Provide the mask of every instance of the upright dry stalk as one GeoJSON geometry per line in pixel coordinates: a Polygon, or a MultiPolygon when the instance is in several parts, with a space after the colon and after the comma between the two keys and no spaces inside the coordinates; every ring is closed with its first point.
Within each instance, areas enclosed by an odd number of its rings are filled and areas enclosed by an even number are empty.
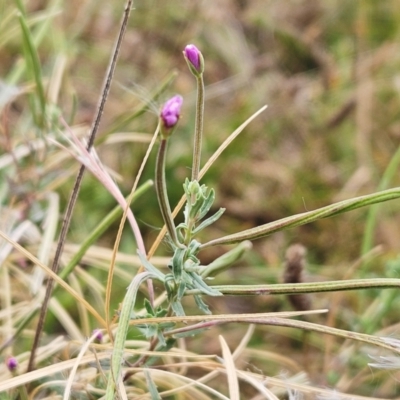
{"type": "MultiPolygon", "coordinates": [[[[88,140],[87,148],[88,152],[93,146],[96,135],[98,131],[101,119],[108,96],[120,49],[128,21],[132,6],[133,0],[127,0],[125,6],[120,28],[111,57],[111,58],[101,94],[99,102],[88,140]]],[[[51,269],[54,273],[58,273],[60,259],[63,252],[64,246],[72,215],[76,203],[85,169],[83,164],[79,170],[66,210],[51,269]]],[[[49,302],[52,295],[54,284],[54,280],[49,277],[46,288],[45,296],[42,305],[29,360],[27,371],[33,371],[35,364],[35,357],[46,317],[49,302]]]]}

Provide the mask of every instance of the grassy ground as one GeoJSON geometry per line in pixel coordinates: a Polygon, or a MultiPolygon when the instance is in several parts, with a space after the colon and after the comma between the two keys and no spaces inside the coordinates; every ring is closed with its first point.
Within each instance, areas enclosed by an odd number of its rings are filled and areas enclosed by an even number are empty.
{"type": "MultiPolygon", "coordinates": [[[[184,97],[182,117],[169,146],[166,170],[171,207],[179,203],[185,178],[190,176],[196,95],[196,86],[181,52],[188,43],[194,43],[204,52],[206,95],[202,165],[231,133],[266,103],[269,108],[249,124],[207,172],[202,181],[217,191],[213,212],[225,206],[224,216],[198,237],[203,242],[344,200],[399,186],[400,93],[398,40],[400,12],[397,1],[295,1],[235,0],[205,1],[138,1],[134,3],[94,148],[125,197],[130,193],[157,124],[160,105],[177,92],[184,97]]],[[[66,207],[80,163],[55,141],[70,149],[65,122],[79,138],[87,137],[101,93],[101,89],[124,9],[124,2],[89,1],[0,1],[0,187],[1,212],[0,275],[0,398],[102,398],[109,379],[110,357],[115,346],[109,334],[118,332],[115,324],[97,344],[86,340],[108,315],[116,324],[127,287],[140,269],[135,240],[128,225],[124,228],[114,264],[112,260],[121,214],[112,195],[88,170],[85,174],[61,260],[61,271],[70,267],[72,272],[64,279],[68,287],[53,292],[33,371],[26,374],[46,284],[45,266],[51,266],[66,207]],[[111,220],[96,237],[94,230],[107,215],[111,220]],[[92,237],[93,241],[78,259],[81,244],[92,237]],[[19,366],[9,372],[9,358],[14,356],[19,366]],[[76,358],[84,346],[88,346],[83,360],[76,358]]],[[[152,349],[142,330],[131,327],[124,346],[127,398],[158,398],[154,386],[167,399],[262,398],[358,398],[399,398],[399,343],[384,339],[398,337],[398,289],[371,286],[367,289],[314,293],[294,301],[283,295],[204,297],[214,316],[227,315],[234,322],[217,324],[193,337],[177,340],[171,349],[143,363],[148,369],[134,363],[152,349]],[[290,319],[295,325],[288,327],[271,319],[252,325],[237,314],[248,313],[279,313],[296,309],[300,311],[326,309],[330,312],[290,319]],[[182,390],[186,378],[195,384],[182,390]]],[[[395,200],[278,232],[253,242],[253,249],[209,285],[244,285],[279,284],[291,267],[301,269],[300,281],[315,283],[361,279],[399,278],[399,202],[395,200]],[[299,242],[308,252],[303,258],[301,247],[288,247],[299,242]]],[[[149,186],[132,204],[147,250],[153,246],[163,224],[154,189],[149,186]]],[[[153,264],[166,274],[171,251],[165,240],[157,249],[153,264]]],[[[224,245],[207,248],[199,254],[204,266],[233,247],[224,245]]],[[[139,187],[154,178],[155,148],[139,180],[139,187]]],[[[184,300],[186,313],[205,321],[190,298],[184,300]]],[[[139,311],[147,294],[144,284],[134,310],[139,311]]],[[[155,283],[157,297],[163,293],[163,286],[155,283]]],[[[183,221],[182,211],[175,220],[183,221]]]]}

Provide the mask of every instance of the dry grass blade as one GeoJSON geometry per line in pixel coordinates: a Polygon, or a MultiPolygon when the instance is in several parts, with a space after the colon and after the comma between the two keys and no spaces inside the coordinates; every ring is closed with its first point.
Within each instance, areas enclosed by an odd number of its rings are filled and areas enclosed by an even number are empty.
{"type": "MultiPolygon", "coordinates": [[[[122,216],[116,238],[114,244],[107,281],[106,293],[105,308],[106,321],[108,326],[110,325],[110,302],[111,296],[112,282],[116,259],[123,231],[123,228],[129,211],[129,206],[131,203],[138,184],[143,172],[145,166],[156,141],[159,133],[159,124],[151,139],[150,143],[148,147],[145,155],[142,161],[130,194],[127,200],[127,205],[122,216]]],[[[149,292],[151,297],[151,303],[153,303],[153,294],[151,283],[148,283],[149,292]]],[[[142,267],[139,272],[143,271],[142,267]]]]}
{"type": "Polygon", "coordinates": [[[98,334],[96,331],[84,344],[81,349],[76,359],[73,367],[69,375],[69,377],[66,383],[66,385],[64,393],[63,400],[68,400],[70,397],[70,395],[74,379],[76,375],[78,369],[81,365],[81,363],[85,353],[96,338],[98,334]]]}
{"type": "MultiPolygon", "coordinates": [[[[0,393],[10,389],[15,388],[28,383],[40,380],[66,370],[71,369],[76,365],[76,359],[73,358],[68,360],[53,364],[43,368],[38,369],[34,371],[20,375],[10,379],[0,382],[0,393]]],[[[95,356],[96,355],[87,355],[82,357],[80,361],[80,367],[86,364],[95,362],[96,359],[103,360],[109,359],[110,355],[108,351],[103,353],[99,353],[95,356]]]]}
{"type": "Polygon", "coordinates": [[[325,388],[320,388],[307,383],[303,383],[298,381],[304,381],[304,376],[300,374],[289,378],[285,377],[280,378],[276,377],[266,377],[260,374],[247,371],[238,371],[238,373],[245,374],[257,380],[270,389],[274,393],[278,393],[279,395],[286,396],[289,390],[306,395],[315,396],[310,398],[322,399],[359,400],[384,400],[386,399],[370,396],[372,397],[344,393],[339,391],[325,388]]]}
{"type": "Polygon", "coordinates": [[[224,361],[225,370],[227,375],[230,398],[232,400],[240,400],[240,394],[238,378],[235,365],[234,360],[227,344],[225,340],[222,335],[219,335],[219,339],[222,350],[222,354],[224,361]]]}
{"type": "MultiPolygon", "coordinates": [[[[207,315],[179,316],[151,318],[143,318],[135,320],[130,320],[129,325],[134,325],[169,322],[204,322],[208,321],[231,322],[250,322],[258,319],[260,320],[274,317],[278,317],[282,319],[315,314],[326,313],[328,309],[322,309],[320,310],[313,310],[297,312],[298,311],[281,312],[259,313],[231,314],[207,315]]],[[[176,332],[172,330],[166,332],[166,334],[171,334],[176,332]]]]}
{"type": "Polygon", "coordinates": [[[39,260],[28,251],[19,244],[8,237],[7,235],[0,231],[0,236],[14,247],[18,251],[22,254],[34,264],[38,266],[44,270],[48,276],[53,279],[79,302],[84,305],[89,312],[96,318],[100,325],[106,327],[106,322],[100,315],[88,302],[77,293],[63,280],[50,269],[39,261],[39,260]]]}
{"type": "MultiPolygon", "coordinates": [[[[265,387],[263,383],[258,380],[254,378],[249,374],[245,373],[242,371],[237,371],[237,376],[241,378],[242,380],[247,382],[263,395],[262,399],[263,398],[264,398],[268,400],[279,400],[279,398],[271,391],[265,387]]],[[[258,395],[256,398],[259,399],[258,395]]],[[[292,400],[290,397],[288,399],[292,400]]]]}
{"type": "MultiPolygon", "coordinates": [[[[159,370],[160,371],[153,371],[153,378],[155,381],[156,374],[166,380],[176,380],[174,389],[162,392],[160,392],[161,397],[166,397],[167,395],[185,393],[189,387],[194,386],[199,389],[213,396],[212,398],[224,400],[231,400],[225,396],[221,393],[213,388],[202,383],[197,380],[184,376],[173,373],[172,372],[159,370]]],[[[141,397],[142,400],[149,397],[146,395],[145,397],[141,397]]]]}
{"type": "MultiPolygon", "coordinates": [[[[56,231],[58,223],[59,213],[59,196],[55,193],[49,193],[48,198],[48,211],[46,219],[44,224],[45,228],[44,236],[41,242],[40,248],[38,254],[38,258],[43,264],[47,265],[50,259],[51,249],[56,235],[56,231]]],[[[36,294],[41,286],[42,286],[45,274],[43,269],[37,266],[33,272],[32,277],[31,290],[33,294],[36,294]]]]}

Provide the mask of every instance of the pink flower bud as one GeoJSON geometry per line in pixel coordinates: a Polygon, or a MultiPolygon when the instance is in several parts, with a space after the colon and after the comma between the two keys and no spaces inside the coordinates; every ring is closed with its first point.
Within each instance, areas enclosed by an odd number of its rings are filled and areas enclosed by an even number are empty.
{"type": "Polygon", "coordinates": [[[6,360],[6,362],[7,368],[11,371],[15,371],[18,366],[18,362],[16,358],[11,356],[6,360]]]}
{"type": "Polygon", "coordinates": [[[95,342],[100,343],[101,343],[103,338],[103,334],[101,330],[100,329],[97,329],[93,330],[92,334],[96,334],[95,338],[95,342]]]}
{"type": "Polygon", "coordinates": [[[164,132],[172,129],[177,123],[180,117],[181,105],[182,107],[183,99],[180,95],[176,95],[168,100],[164,105],[161,112],[160,116],[162,123],[164,132]]]}
{"type": "Polygon", "coordinates": [[[196,76],[198,76],[203,73],[204,69],[204,60],[202,55],[198,48],[194,45],[190,44],[185,47],[185,48],[183,53],[185,58],[192,73],[196,76]]]}

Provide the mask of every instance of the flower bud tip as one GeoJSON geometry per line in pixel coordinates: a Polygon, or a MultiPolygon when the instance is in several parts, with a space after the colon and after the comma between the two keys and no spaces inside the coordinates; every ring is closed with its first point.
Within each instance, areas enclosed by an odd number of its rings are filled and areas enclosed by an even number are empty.
{"type": "Polygon", "coordinates": [[[185,48],[183,52],[185,58],[192,73],[196,76],[198,76],[203,73],[204,67],[204,60],[202,54],[198,48],[194,45],[190,44],[185,47],[185,48]]]}
{"type": "Polygon", "coordinates": [[[181,107],[183,102],[183,98],[179,95],[175,95],[175,96],[168,100],[164,105],[161,111],[160,118],[161,118],[163,131],[168,131],[175,127],[180,117],[181,107]]]}
{"type": "Polygon", "coordinates": [[[11,371],[14,371],[18,366],[18,362],[16,358],[12,356],[10,356],[6,361],[7,368],[11,371]]]}
{"type": "Polygon", "coordinates": [[[96,335],[95,337],[95,341],[99,343],[101,343],[103,338],[103,334],[101,330],[99,329],[95,329],[94,331],[93,329],[92,335],[96,335]]]}

